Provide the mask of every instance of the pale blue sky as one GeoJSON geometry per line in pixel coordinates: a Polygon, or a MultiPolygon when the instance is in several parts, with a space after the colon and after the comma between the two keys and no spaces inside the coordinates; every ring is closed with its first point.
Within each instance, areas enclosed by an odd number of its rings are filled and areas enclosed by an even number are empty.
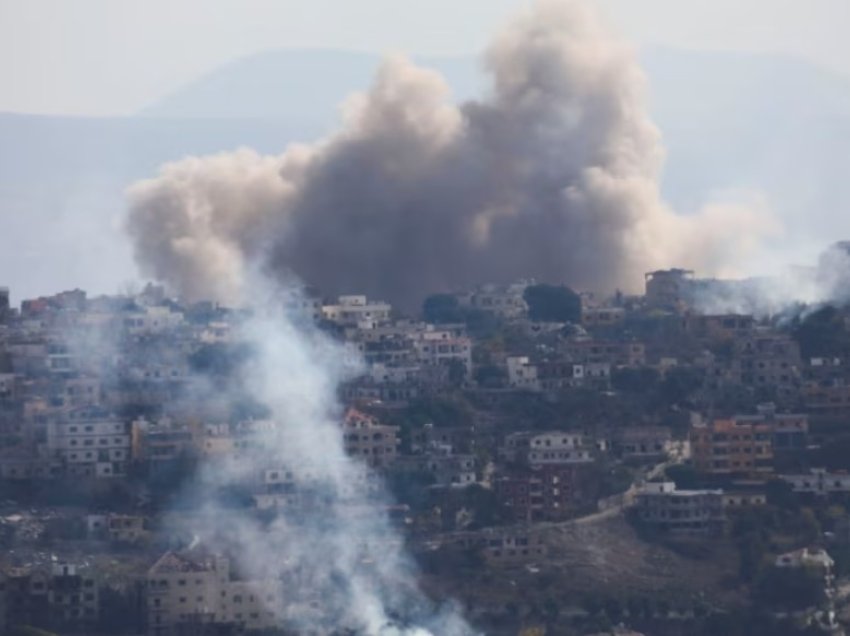
{"type": "MultiPolygon", "coordinates": [[[[205,72],[232,59],[266,49],[286,47],[327,47],[375,51],[394,50],[422,54],[467,54],[478,50],[504,18],[524,3],[520,0],[0,0],[0,111],[102,115],[129,114],[205,72]]],[[[850,0],[587,0],[601,5],[617,28],[638,45],[661,45],[705,49],[784,52],[813,61],[850,76],[850,40],[845,34],[850,21],[850,0]]]]}

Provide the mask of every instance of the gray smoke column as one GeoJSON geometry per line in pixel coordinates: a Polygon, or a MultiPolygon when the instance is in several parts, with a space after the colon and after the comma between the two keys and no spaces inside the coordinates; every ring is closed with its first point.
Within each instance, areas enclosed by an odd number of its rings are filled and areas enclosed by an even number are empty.
{"type": "Polygon", "coordinates": [[[128,228],[143,272],[168,283],[183,296],[238,301],[243,295],[246,272],[261,269],[284,278],[290,270],[325,293],[362,292],[412,307],[427,292],[461,288],[485,281],[502,282],[522,277],[565,282],[589,290],[638,289],[644,271],[677,264],[713,274],[750,247],[771,224],[763,215],[742,208],[712,207],[681,217],[664,205],[659,194],[659,174],[664,157],[659,133],[648,117],[644,102],[644,78],[632,51],[605,30],[591,10],[580,0],[540,0],[518,15],[489,45],[482,64],[491,84],[481,99],[456,106],[442,77],[397,56],[385,60],[368,91],[348,99],[338,132],[313,144],[288,147],[281,156],[261,156],[249,150],[167,164],[156,177],[132,186],[128,228]]]}

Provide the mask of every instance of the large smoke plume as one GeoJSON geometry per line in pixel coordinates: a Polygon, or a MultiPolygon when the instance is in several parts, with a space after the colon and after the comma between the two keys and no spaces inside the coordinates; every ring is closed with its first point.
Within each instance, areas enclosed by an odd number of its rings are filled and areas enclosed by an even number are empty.
{"type": "Polygon", "coordinates": [[[277,157],[265,157],[248,150],[168,164],[156,178],[133,186],[128,224],[140,267],[188,299],[211,298],[263,307],[241,332],[257,353],[252,372],[244,379],[257,401],[269,408],[269,425],[256,432],[262,454],[213,464],[189,497],[206,508],[204,542],[235,554],[254,580],[272,579],[284,572],[304,578],[292,584],[285,625],[328,633],[343,627],[367,635],[466,636],[473,631],[450,608],[439,612],[420,590],[399,538],[380,509],[384,499],[369,470],[346,457],[340,437],[334,387],[343,376],[340,350],[314,331],[297,328],[266,299],[285,286],[291,272],[326,292],[362,292],[410,305],[426,292],[529,276],[567,281],[584,288],[607,289],[641,282],[643,270],[675,263],[712,269],[747,246],[764,221],[756,214],[728,208],[709,209],[690,217],[677,216],[661,202],[657,182],[663,154],[658,132],[646,116],[642,98],[643,77],[629,49],[609,37],[583,3],[541,0],[511,23],[488,48],[484,65],[493,82],[483,99],[456,106],[442,78],[399,57],[386,60],[368,91],[347,101],[343,127],[333,136],[310,145],[293,146],[277,157]],[[216,502],[219,489],[244,482],[266,465],[292,473],[299,487],[313,492],[323,504],[315,509],[288,511],[269,520],[231,514],[216,502]],[[318,616],[296,602],[299,588],[321,601],[318,616]]]}
{"type": "Polygon", "coordinates": [[[443,78],[398,56],[385,61],[368,91],[348,99],[340,131],[313,144],[292,146],[279,156],[261,156],[249,149],[203,158],[190,158],[164,166],[157,177],[133,186],[128,225],[143,272],[166,282],[184,296],[236,301],[243,297],[245,275],[259,268],[281,278],[291,271],[326,293],[359,291],[410,306],[425,293],[524,277],[567,281],[577,287],[601,291],[638,287],[646,269],[680,264],[713,274],[749,248],[770,221],[742,207],[709,207],[689,216],[677,216],[659,197],[659,175],[664,156],[659,133],[648,117],[644,102],[644,78],[631,50],[609,35],[588,7],[576,0],[540,0],[512,21],[487,48],[483,65],[491,84],[483,98],[457,106],[443,78]]]}

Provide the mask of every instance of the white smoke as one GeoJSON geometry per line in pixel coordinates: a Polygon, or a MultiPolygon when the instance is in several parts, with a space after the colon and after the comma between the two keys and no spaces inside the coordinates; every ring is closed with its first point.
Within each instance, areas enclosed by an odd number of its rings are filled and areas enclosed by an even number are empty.
{"type": "Polygon", "coordinates": [[[426,293],[461,288],[486,281],[503,282],[523,277],[570,282],[579,288],[601,291],[639,288],[644,271],[676,265],[714,274],[745,255],[772,224],[765,213],[747,208],[711,206],[690,216],[679,216],[661,201],[658,182],[664,154],[659,132],[648,117],[644,99],[644,77],[631,50],[609,34],[586,4],[578,0],[539,0],[517,16],[490,44],[483,61],[491,86],[481,99],[456,106],[442,77],[395,56],[381,66],[369,91],[348,99],[340,131],[314,144],[290,147],[278,157],[263,157],[249,150],[203,158],[191,158],[164,166],[155,178],[133,185],[128,226],[141,269],[190,298],[212,296],[232,302],[244,298],[244,272],[259,267],[280,278],[291,271],[328,294],[356,290],[412,307],[426,293]]]}
{"type": "Polygon", "coordinates": [[[268,422],[255,424],[256,430],[247,437],[252,449],[208,463],[200,482],[188,491],[189,499],[202,502],[199,525],[203,543],[232,554],[249,579],[264,581],[284,577],[284,595],[287,601],[285,627],[329,633],[350,629],[366,636],[470,636],[474,633],[450,603],[439,607],[419,590],[415,568],[404,549],[403,540],[391,524],[385,509],[390,500],[377,476],[364,464],[345,455],[341,431],[342,412],[335,395],[339,383],[358,371],[357,364],[344,349],[313,328],[298,323],[284,308],[291,305],[278,293],[263,295],[264,286],[252,284],[256,313],[242,327],[239,335],[257,351],[243,380],[255,398],[270,410],[268,422]],[[219,502],[220,489],[253,482],[261,472],[274,469],[292,475],[303,500],[270,519],[226,509],[219,502]]]}

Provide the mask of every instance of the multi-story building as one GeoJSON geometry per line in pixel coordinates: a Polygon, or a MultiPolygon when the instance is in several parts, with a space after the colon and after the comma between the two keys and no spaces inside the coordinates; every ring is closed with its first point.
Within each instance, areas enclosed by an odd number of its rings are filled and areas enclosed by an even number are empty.
{"type": "Polygon", "coordinates": [[[123,326],[127,333],[134,335],[146,335],[159,334],[174,330],[180,327],[184,321],[183,313],[172,310],[169,306],[148,306],[132,312],[126,312],[123,316],[123,326]]]}
{"type": "Polygon", "coordinates": [[[344,327],[354,327],[360,329],[373,329],[389,321],[392,309],[388,303],[381,301],[369,301],[365,295],[347,295],[339,297],[336,304],[323,305],[322,310],[322,315],[324,319],[344,327]]]}
{"type": "Polygon", "coordinates": [[[635,509],[641,522],[648,525],[673,534],[691,535],[716,534],[722,532],[725,522],[723,490],[678,490],[673,482],[646,483],[635,496],[635,509]]]}
{"type": "Polygon", "coordinates": [[[516,520],[535,521],[556,521],[565,519],[575,514],[576,510],[594,498],[594,488],[587,472],[589,464],[541,464],[531,467],[520,467],[507,470],[497,477],[495,481],[496,492],[505,507],[511,510],[516,520]]]}
{"type": "Polygon", "coordinates": [[[571,433],[553,431],[541,433],[521,432],[508,434],[501,449],[501,455],[509,461],[535,466],[542,465],[569,464],[584,464],[593,462],[592,446],[584,435],[576,433],[571,433]]]}
{"type": "Polygon", "coordinates": [[[761,507],[767,505],[767,497],[766,493],[757,491],[748,491],[742,490],[734,492],[725,492],[723,495],[723,504],[725,509],[731,511],[744,509],[761,507]]]}
{"type": "Polygon", "coordinates": [[[573,338],[563,343],[561,350],[566,359],[576,364],[588,365],[599,364],[606,364],[613,368],[626,367],[637,367],[644,366],[646,362],[645,344],[637,341],[604,340],[585,338],[573,338]]]}
{"type": "Polygon", "coordinates": [[[153,475],[162,470],[167,470],[187,457],[195,457],[199,450],[196,441],[200,434],[199,427],[181,423],[177,423],[165,418],[157,422],[152,422],[142,418],[133,421],[131,429],[132,441],[132,455],[135,461],[147,462],[153,475]]]}
{"type": "Polygon", "coordinates": [[[534,530],[533,526],[514,528],[509,530],[489,528],[479,532],[458,534],[454,542],[455,544],[468,549],[479,549],[487,561],[494,564],[509,564],[524,563],[544,559],[549,553],[548,546],[542,533],[534,530]]]}
{"type": "Polygon", "coordinates": [[[774,426],[768,422],[740,422],[735,419],[724,419],[708,423],[698,422],[691,426],[690,445],[693,464],[696,470],[705,474],[722,475],[744,474],[749,475],[772,473],[774,456],[772,439],[774,426]]]}
{"type": "Polygon", "coordinates": [[[48,426],[47,450],[52,458],[60,459],[69,475],[108,478],[124,476],[130,456],[131,447],[129,429],[127,423],[104,412],[93,409],[81,409],[73,411],[48,426]]]}
{"type": "Polygon", "coordinates": [[[450,331],[444,330],[430,329],[421,332],[414,342],[417,361],[426,366],[436,366],[457,363],[461,365],[465,375],[470,374],[472,367],[472,342],[468,337],[455,335],[450,331]]]}
{"type": "Polygon", "coordinates": [[[626,314],[625,309],[621,307],[601,306],[589,306],[582,302],[582,325],[589,328],[612,327],[620,325],[624,322],[626,314]]]}
{"type": "Polygon", "coordinates": [[[54,395],[54,401],[60,401],[63,406],[70,409],[77,409],[85,407],[94,407],[102,404],[101,383],[99,377],[80,374],[65,378],[59,382],[54,395]]]}
{"type": "Polygon", "coordinates": [[[152,636],[174,636],[187,633],[210,633],[228,628],[240,632],[279,627],[285,614],[282,582],[278,579],[260,580],[236,580],[227,558],[197,547],[192,550],[166,553],[148,571],[147,582],[148,633],[152,636]]]}
{"type": "Polygon", "coordinates": [[[775,391],[780,399],[787,400],[797,395],[802,385],[802,362],[798,344],[788,335],[765,329],[759,329],[750,335],[735,340],[733,363],[740,369],[740,380],[743,385],[758,387],[767,387],[775,391]]]}
{"type": "Polygon", "coordinates": [[[410,435],[411,452],[420,453],[438,445],[442,447],[448,447],[452,453],[471,453],[475,444],[474,433],[475,427],[454,426],[456,427],[435,426],[429,422],[420,429],[412,431],[410,435]]]}
{"type": "Polygon", "coordinates": [[[646,304],[651,308],[664,309],[679,309],[691,299],[694,282],[694,271],[678,269],[651,271],[645,275],[646,288],[645,293],[646,304]]]}
{"type": "Polygon", "coordinates": [[[503,318],[512,319],[520,318],[526,315],[528,311],[528,306],[524,298],[525,290],[535,282],[522,280],[508,285],[486,284],[469,293],[461,295],[458,298],[461,304],[493,313],[503,318]]]}
{"type": "Polygon", "coordinates": [[[87,534],[90,539],[104,540],[119,543],[136,543],[150,536],[147,520],[144,516],[116,514],[92,514],[86,516],[86,522],[87,534]]]}
{"type": "Polygon", "coordinates": [[[14,567],[0,570],[0,614],[0,628],[11,629],[15,627],[33,626],[79,633],[91,633],[99,617],[99,591],[96,577],[88,570],[72,564],[55,563],[48,567],[14,567]]]}
{"type": "Polygon", "coordinates": [[[832,380],[820,382],[812,381],[805,383],[802,389],[802,395],[805,408],[812,413],[830,415],[844,415],[850,412],[850,384],[842,378],[837,378],[832,380]]]}
{"type": "Polygon", "coordinates": [[[392,464],[398,455],[399,443],[399,427],[381,424],[375,417],[366,414],[354,408],[348,408],[343,421],[343,437],[345,450],[350,456],[360,458],[373,468],[385,468],[392,464]]]}
{"type": "Polygon", "coordinates": [[[615,449],[622,458],[628,460],[648,460],[664,458],[669,453],[672,441],[672,434],[670,428],[657,426],[641,426],[625,428],[618,432],[614,440],[615,449]]]}
{"type": "Polygon", "coordinates": [[[757,415],[737,415],[733,418],[741,424],[769,424],[771,428],[771,440],[774,452],[797,451],[805,450],[808,442],[809,422],[808,416],[804,414],[777,413],[775,404],[762,404],[757,407],[757,415]]]}
{"type": "Polygon", "coordinates": [[[532,391],[538,391],[542,388],[538,374],[538,367],[531,363],[528,356],[508,356],[506,360],[507,365],[508,381],[510,387],[516,389],[532,391]]]}
{"type": "Polygon", "coordinates": [[[831,472],[824,469],[813,469],[809,474],[784,474],[779,477],[791,485],[794,492],[799,493],[827,496],[831,494],[844,494],[850,492],[850,474],[843,472],[831,472]]]}

